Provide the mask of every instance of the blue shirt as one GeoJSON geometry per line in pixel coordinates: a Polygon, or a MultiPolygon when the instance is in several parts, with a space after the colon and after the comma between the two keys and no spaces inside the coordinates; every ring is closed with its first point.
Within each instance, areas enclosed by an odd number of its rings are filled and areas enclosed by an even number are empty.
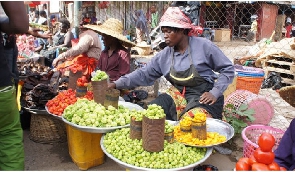
{"type": "Polygon", "coordinates": [[[289,127],[285,132],[279,144],[278,148],[274,151],[275,155],[275,161],[279,166],[284,167],[288,170],[286,171],[293,171],[295,168],[295,120],[294,118],[291,122],[289,127]]]}
{"type": "MultiPolygon", "coordinates": [[[[228,86],[233,80],[235,71],[233,64],[215,44],[208,40],[204,38],[198,37],[190,37],[189,42],[190,47],[191,51],[191,55],[193,63],[200,75],[202,77],[206,80],[211,83],[215,83],[213,89],[209,91],[217,98],[221,96],[228,86]],[[219,72],[218,76],[215,72],[219,72]]],[[[166,47],[152,58],[150,62],[145,66],[137,70],[118,79],[115,83],[118,89],[152,85],[156,79],[164,76],[169,82],[169,75],[171,63],[171,54],[173,51],[173,47],[166,47]]],[[[190,64],[190,59],[188,55],[188,49],[182,54],[178,52],[174,52],[174,66],[175,70],[179,71],[183,71],[189,68],[190,64]]]]}

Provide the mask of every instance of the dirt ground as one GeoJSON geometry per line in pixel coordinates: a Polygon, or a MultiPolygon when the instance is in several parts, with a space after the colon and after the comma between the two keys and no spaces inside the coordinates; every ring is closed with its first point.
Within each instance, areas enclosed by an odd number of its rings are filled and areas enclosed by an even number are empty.
{"type": "MultiPolygon", "coordinates": [[[[34,171],[75,171],[79,170],[78,166],[74,164],[68,152],[68,147],[67,142],[63,143],[47,144],[36,143],[29,139],[30,132],[27,128],[24,132],[25,158],[25,170],[34,171]]],[[[235,163],[239,158],[243,156],[243,140],[241,135],[236,135],[228,142],[222,145],[232,150],[232,153],[229,155],[223,155],[215,151],[212,154],[203,164],[210,164],[215,166],[221,171],[232,171],[235,167],[235,163]]],[[[286,129],[291,119],[294,115],[294,109],[281,99],[275,91],[270,89],[260,90],[260,95],[267,96],[271,102],[274,108],[274,116],[269,125],[286,129]]],[[[246,55],[250,47],[255,44],[242,41],[233,41],[231,42],[216,42],[217,46],[232,60],[236,57],[241,57],[246,55]]],[[[92,171],[127,171],[115,162],[106,156],[105,163],[87,170],[92,171]]]]}

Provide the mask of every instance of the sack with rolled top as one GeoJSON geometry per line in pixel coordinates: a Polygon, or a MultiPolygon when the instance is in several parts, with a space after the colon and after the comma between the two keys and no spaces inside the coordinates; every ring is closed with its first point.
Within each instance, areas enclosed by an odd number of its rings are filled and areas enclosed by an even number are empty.
{"type": "Polygon", "coordinates": [[[97,71],[93,71],[91,74],[91,81],[92,89],[94,97],[94,101],[97,103],[104,105],[104,101],[105,101],[106,94],[108,87],[109,78],[105,71],[98,70],[97,71]]]}

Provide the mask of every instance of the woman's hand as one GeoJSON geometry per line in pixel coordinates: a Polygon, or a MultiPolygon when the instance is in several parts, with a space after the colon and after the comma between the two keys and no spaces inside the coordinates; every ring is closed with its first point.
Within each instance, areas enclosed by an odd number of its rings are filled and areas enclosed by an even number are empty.
{"type": "Polygon", "coordinates": [[[64,61],[65,59],[65,58],[59,55],[58,57],[53,60],[52,65],[54,68],[55,68],[60,61],[64,61]]]}
{"type": "Polygon", "coordinates": [[[203,93],[200,97],[199,103],[200,102],[202,104],[207,104],[211,105],[215,103],[217,101],[217,97],[216,99],[214,95],[213,96],[210,92],[207,92],[203,93]]]}
{"type": "Polygon", "coordinates": [[[112,83],[108,83],[108,88],[111,89],[113,88],[114,90],[116,87],[115,83],[111,82],[112,83]]]}

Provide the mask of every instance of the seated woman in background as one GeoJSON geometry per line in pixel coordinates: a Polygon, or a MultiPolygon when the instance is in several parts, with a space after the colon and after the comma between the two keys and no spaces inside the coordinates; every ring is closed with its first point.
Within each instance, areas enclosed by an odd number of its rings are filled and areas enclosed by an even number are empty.
{"type": "Polygon", "coordinates": [[[44,57],[45,57],[45,65],[50,67],[53,61],[55,57],[56,58],[57,49],[60,50],[64,51],[72,47],[71,41],[74,37],[74,36],[70,29],[70,23],[67,19],[63,18],[59,20],[59,31],[55,33],[53,37],[50,39],[48,39],[48,43],[47,44],[45,43],[46,48],[45,46],[40,52],[40,55],[44,57]]]}
{"type": "Polygon", "coordinates": [[[100,58],[98,62],[98,68],[103,71],[107,73],[111,82],[116,80],[122,76],[130,72],[130,52],[123,46],[130,47],[135,45],[126,38],[123,34],[123,26],[122,22],[113,18],[107,20],[101,25],[92,25],[84,26],[98,32],[102,36],[103,43],[105,48],[102,52],[100,58]]]}
{"type": "Polygon", "coordinates": [[[70,70],[74,73],[78,72],[76,71],[81,71],[84,76],[90,77],[91,72],[94,71],[97,66],[97,62],[100,56],[101,52],[101,44],[98,36],[97,33],[82,26],[80,26],[79,37],[79,42],[74,46],[70,49],[65,52],[61,53],[58,57],[53,60],[52,66],[57,68],[59,70],[70,70]],[[58,63],[62,62],[62,64],[58,63]]]}

